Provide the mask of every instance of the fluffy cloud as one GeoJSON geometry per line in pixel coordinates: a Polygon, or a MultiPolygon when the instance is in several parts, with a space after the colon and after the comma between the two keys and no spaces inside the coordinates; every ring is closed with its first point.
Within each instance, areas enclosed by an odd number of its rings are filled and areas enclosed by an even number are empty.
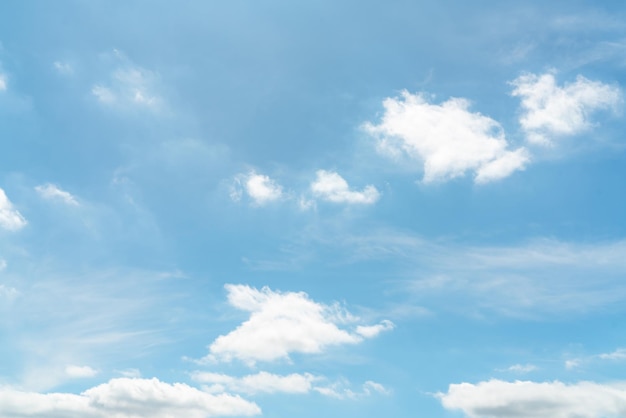
{"type": "Polygon", "coordinates": [[[616,111],[623,99],[621,90],[617,87],[589,80],[579,75],[573,83],[566,84],[562,87],[557,85],[554,74],[548,73],[542,75],[526,74],[519,77],[511,83],[515,87],[511,95],[521,98],[522,113],[520,119],[520,123],[527,135],[528,141],[533,143],[550,144],[552,140],[559,137],[577,134],[584,131],[590,127],[589,117],[596,110],[611,110],[616,111]]]}
{"type": "Polygon", "coordinates": [[[209,392],[216,393],[227,391],[238,393],[254,394],[259,393],[290,393],[299,394],[311,392],[313,382],[320,379],[317,377],[308,373],[302,374],[290,374],[284,376],[263,372],[238,378],[222,374],[205,372],[196,372],[192,374],[192,379],[201,383],[205,383],[210,385],[207,389],[209,392]]]}
{"type": "Polygon", "coordinates": [[[341,177],[338,173],[322,170],[316,172],[317,179],[311,185],[311,190],[315,196],[324,200],[337,203],[364,204],[371,204],[376,202],[380,195],[377,189],[371,185],[366,186],[362,191],[354,191],[350,190],[349,186],[345,179],[341,177]]]}
{"type": "Polygon", "coordinates": [[[147,417],[160,418],[182,417],[201,418],[216,416],[247,416],[261,414],[260,408],[255,404],[236,396],[224,394],[218,395],[209,394],[184,384],[168,384],[155,379],[137,379],[119,378],[87,390],[81,394],[59,393],[42,394],[31,392],[24,392],[0,387],[0,408],[3,418],[45,417],[50,418],[139,418],[147,417]]]}
{"type": "Polygon", "coordinates": [[[315,302],[302,292],[276,292],[266,287],[260,290],[244,285],[235,285],[227,284],[228,302],[234,307],[250,313],[250,318],[226,335],[219,336],[209,347],[210,354],[204,359],[208,361],[230,361],[237,358],[252,366],[256,361],[271,361],[279,359],[288,359],[290,353],[320,353],[329,346],[345,344],[355,344],[361,342],[365,336],[338,327],[358,320],[336,305],[326,305],[315,302]]]}
{"type": "Polygon", "coordinates": [[[18,230],[24,227],[28,223],[25,219],[13,206],[6,195],[3,189],[0,189],[0,227],[9,230],[13,231],[18,230]]]}
{"type": "Polygon", "coordinates": [[[282,187],[277,182],[266,175],[258,174],[253,171],[247,174],[241,174],[236,177],[232,186],[230,196],[235,202],[240,200],[244,192],[250,197],[255,205],[261,206],[280,199],[283,195],[282,187]]]}
{"type": "Polygon", "coordinates": [[[445,408],[461,410],[468,416],[474,418],[614,418],[626,416],[626,384],[620,383],[605,385],[589,382],[582,382],[569,385],[558,381],[542,383],[527,381],[506,382],[496,379],[476,384],[464,383],[450,385],[447,393],[437,394],[445,408]]]}
{"type": "Polygon", "coordinates": [[[461,176],[468,172],[474,172],[476,183],[483,183],[500,179],[508,176],[516,170],[522,170],[529,161],[529,155],[524,148],[511,150],[499,123],[489,117],[469,111],[469,101],[461,98],[452,98],[440,104],[431,104],[423,94],[412,94],[405,90],[400,97],[386,99],[383,103],[385,111],[379,124],[366,123],[364,127],[371,134],[378,139],[378,151],[397,158],[404,156],[423,164],[423,182],[427,182],[446,180],[461,176]]]}
{"type": "Polygon", "coordinates": [[[58,200],[68,205],[74,206],[78,206],[79,204],[77,200],[73,195],[68,192],[61,189],[53,184],[45,184],[34,187],[35,189],[40,196],[45,199],[50,200],[58,200]]]}

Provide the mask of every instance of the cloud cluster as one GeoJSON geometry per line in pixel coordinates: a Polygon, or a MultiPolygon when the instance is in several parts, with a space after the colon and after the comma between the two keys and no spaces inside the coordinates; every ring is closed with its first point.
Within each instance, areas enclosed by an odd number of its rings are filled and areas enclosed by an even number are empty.
{"type": "Polygon", "coordinates": [[[589,382],[581,382],[574,384],[566,384],[558,381],[541,383],[526,381],[509,382],[498,380],[491,380],[476,384],[464,383],[450,385],[447,393],[439,393],[438,396],[443,406],[447,409],[463,411],[466,415],[472,418],[614,418],[626,416],[626,383],[600,384],[589,382]]]}
{"type": "Polygon", "coordinates": [[[527,136],[528,141],[532,143],[549,144],[555,139],[565,136],[576,135],[590,128],[591,124],[589,119],[592,113],[598,110],[609,110],[616,111],[623,100],[621,91],[618,87],[591,80],[579,75],[573,83],[566,84],[562,87],[557,85],[554,74],[548,73],[542,75],[530,74],[522,75],[510,83],[515,87],[511,95],[521,98],[522,113],[520,119],[520,123],[527,136]]]}
{"type": "Polygon", "coordinates": [[[246,285],[235,285],[229,284],[225,286],[228,293],[228,301],[233,307],[250,313],[250,317],[230,333],[218,337],[209,347],[209,354],[204,360],[211,361],[230,361],[237,359],[251,365],[259,361],[267,362],[282,359],[288,360],[291,353],[319,353],[331,346],[346,344],[354,344],[375,336],[384,329],[390,329],[392,325],[389,321],[385,321],[380,328],[361,328],[361,332],[347,330],[345,326],[358,320],[336,304],[326,305],[311,300],[305,292],[284,292],[274,291],[266,287],[259,290],[246,285]]]}
{"type": "Polygon", "coordinates": [[[248,416],[260,414],[261,410],[256,404],[243,399],[238,396],[224,394],[216,395],[207,393],[181,383],[170,384],[162,382],[157,379],[140,379],[118,378],[85,391],[81,394],[24,392],[8,388],[0,388],[0,409],[4,418],[46,417],[51,418],[139,418],[147,417],[160,418],[182,417],[203,418],[217,416],[248,416]]]}
{"type": "MultiPolygon", "coordinates": [[[[526,147],[513,148],[506,138],[502,126],[492,118],[470,110],[470,102],[463,98],[451,98],[439,104],[432,103],[425,94],[403,91],[399,97],[388,98],[383,101],[384,112],[379,123],[366,122],[363,128],[377,140],[378,151],[397,160],[404,158],[422,167],[424,183],[450,180],[473,172],[475,183],[486,183],[504,178],[519,170],[524,170],[531,161],[531,151],[526,147]]],[[[590,116],[599,109],[617,111],[623,100],[620,88],[578,76],[574,83],[558,86],[553,73],[538,75],[528,73],[510,82],[513,87],[512,96],[521,98],[521,113],[519,122],[529,145],[540,144],[551,144],[555,138],[578,134],[587,130],[592,126],[590,116]]]]}
{"type": "MultiPolygon", "coordinates": [[[[302,194],[299,199],[299,205],[301,209],[308,209],[315,206],[315,199],[336,203],[344,204],[367,205],[375,203],[380,197],[379,191],[372,185],[367,185],[362,191],[352,190],[346,180],[335,171],[318,170],[314,181],[309,184],[310,194],[302,194]]],[[[254,206],[261,206],[283,199],[292,199],[291,195],[285,192],[282,186],[275,180],[266,175],[251,171],[246,174],[240,174],[235,177],[230,189],[230,196],[233,201],[240,201],[245,193],[249,198],[254,206]]]]}
{"type": "Polygon", "coordinates": [[[21,215],[19,211],[15,209],[10,201],[6,195],[3,189],[0,189],[0,227],[11,231],[15,231],[20,229],[24,227],[27,223],[26,219],[21,215]]]}

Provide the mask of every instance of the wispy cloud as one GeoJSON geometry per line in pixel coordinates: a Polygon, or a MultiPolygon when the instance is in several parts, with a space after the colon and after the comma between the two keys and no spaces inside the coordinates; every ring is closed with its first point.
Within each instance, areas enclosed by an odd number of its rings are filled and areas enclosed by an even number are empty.
{"type": "Polygon", "coordinates": [[[79,203],[75,196],[53,184],[48,183],[48,184],[39,185],[34,188],[40,196],[45,199],[50,200],[57,200],[71,206],[79,206],[79,203]]]}

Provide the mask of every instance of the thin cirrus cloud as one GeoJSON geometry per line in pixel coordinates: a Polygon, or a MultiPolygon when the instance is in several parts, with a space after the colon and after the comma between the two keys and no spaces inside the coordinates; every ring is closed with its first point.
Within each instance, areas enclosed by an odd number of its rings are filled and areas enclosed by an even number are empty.
{"type": "Polygon", "coordinates": [[[159,81],[158,74],[134,64],[118,50],[114,50],[112,54],[105,54],[104,57],[112,57],[118,66],[110,73],[109,81],[97,83],[92,86],[91,92],[98,102],[104,105],[119,109],[132,107],[149,109],[155,111],[163,107],[164,101],[157,92],[159,81]]]}
{"type": "Polygon", "coordinates": [[[557,381],[540,383],[529,381],[520,381],[510,382],[498,380],[489,380],[477,384],[465,383],[450,385],[447,393],[436,394],[446,409],[463,411],[468,417],[475,418],[483,417],[498,418],[604,418],[626,416],[626,383],[599,384],[592,382],[581,382],[573,384],[567,384],[557,381]]]}
{"type": "Polygon", "coordinates": [[[81,418],[99,418],[103,417],[136,418],[149,416],[155,418],[183,417],[196,418],[204,418],[210,416],[248,416],[261,414],[261,410],[257,405],[238,396],[226,394],[215,395],[204,392],[182,383],[169,384],[155,379],[140,379],[118,378],[87,390],[80,394],[64,393],[48,393],[26,392],[8,388],[0,388],[0,408],[3,417],[11,418],[16,417],[81,418]]]}
{"type": "Polygon", "coordinates": [[[529,152],[524,147],[511,150],[500,124],[492,118],[470,110],[470,102],[462,98],[452,98],[440,104],[431,104],[424,94],[403,91],[399,97],[385,99],[383,103],[384,111],[381,121],[377,124],[369,122],[364,125],[365,130],[378,140],[377,146],[380,153],[396,158],[408,157],[411,161],[423,164],[423,183],[449,180],[473,172],[475,183],[485,183],[506,177],[519,170],[523,170],[530,160],[529,152]]]}
{"type": "Polygon", "coordinates": [[[27,225],[27,221],[21,214],[18,210],[16,210],[11,202],[6,195],[3,189],[0,188],[0,228],[2,228],[11,231],[15,231],[20,229],[27,225]]]}
{"type": "Polygon", "coordinates": [[[619,87],[590,80],[578,74],[575,82],[558,87],[554,74],[550,73],[539,75],[528,73],[517,78],[510,83],[514,88],[512,95],[520,98],[522,111],[519,121],[522,128],[526,134],[528,141],[532,143],[548,145],[553,143],[555,139],[578,134],[588,130],[592,125],[589,117],[595,112],[602,110],[609,110],[616,112],[623,100],[623,95],[619,87]]]}
{"type": "Polygon", "coordinates": [[[312,182],[310,187],[313,194],[320,199],[336,203],[361,204],[373,204],[379,199],[380,195],[379,191],[372,185],[368,185],[361,191],[351,190],[346,180],[335,172],[323,170],[316,171],[316,180],[312,182]]]}
{"type": "Polygon", "coordinates": [[[246,376],[239,378],[223,374],[206,372],[194,372],[191,376],[193,380],[202,383],[210,385],[204,389],[211,393],[220,393],[226,391],[237,393],[244,393],[250,395],[261,393],[266,393],[270,394],[277,393],[303,394],[308,393],[313,389],[313,383],[321,378],[308,373],[301,374],[295,373],[287,375],[278,375],[262,371],[256,374],[246,376]]]}
{"type": "Polygon", "coordinates": [[[44,199],[49,200],[54,200],[59,201],[71,206],[79,206],[79,203],[75,196],[53,184],[48,183],[48,184],[39,185],[35,187],[36,192],[44,199]]]}
{"type": "MultiPolygon", "coordinates": [[[[289,355],[293,353],[313,354],[322,352],[332,346],[361,343],[365,338],[375,337],[381,331],[369,329],[361,333],[345,329],[348,324],[357,322],[358,318],[353,316],[338,305],[325,305],[311,300],[305,292],[286,292],[274,291],[266,287],[259,290],[246,285],[227,284],[228,300],[231,306],[243,311],[250,312],[250,317],[230,333],[218,337],[209,347],[209,353],[203,360],[209,362],[221,361],[228,362],[237,359],[252,367],[257,361],[269,362],[279,360],[289,360],[289,355]]],[[[385,320],[384,325],[385,329],[391,329],[391,323],[385,320]]]]}

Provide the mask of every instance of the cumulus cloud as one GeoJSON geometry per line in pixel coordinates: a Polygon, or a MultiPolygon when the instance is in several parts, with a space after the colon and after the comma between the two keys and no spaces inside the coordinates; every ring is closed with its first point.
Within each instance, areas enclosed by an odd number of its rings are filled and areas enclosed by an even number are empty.
{"type": "Polygon", "coordinates": [[[525,148],[510,150],[502,128],[499,123],[489,117],[469,110],[470,104],[465,98],[452,98],[440,104],[431,104],[423,94],[412,94],[404,90],[400,97],[386,99],[383,103],[385,111],[379,124],[368,123],[364,125],[365,130],[378,139],[378,148],[380,152],[396,158],[407,157],[413,162],[423,164],[423,182],[443,181],[462,176],[469,172],[474,172],[476,183],[485,183],[506,177],[518,170],[524,169],[530,158],[525,148]]]}
{"type": "Polygon", "coordinates": [[[371,204],[376,202],[379,198],[380,194],[374,186],[370,185],[366,186],[362,191],[356,191],[350,190],[349,186],[345,179],[341,177],[338,173],[324,170],[319,170],[316,174],[316,180],[310,184],[311,190],[315,196],[324,200],[337,203],[362,204],[371,204]]]}
{"type": "Polygon", "coordinates": [[[98,373],[98,371],[88,366],[67,365],[65,369],[65,373],[68,377],[73,378],[87,378],[96,376],[98,373]]]}
{"type": "MultiPolygon", "coordinates": [[[[326,305],[311,300],[305,292],[285,292],[273,291],[266,287],[259,290],[246,285],[237,285],[227,284],[228,300],[233,307],[250,313],[250,318],[228,334],[220,336],[208,347],[210,352],[205,361],[230,361],[236,358],[252,366],[256,361],[272,361],[280,359],[289,359],[289,353],[319,353],[331,346],[345,344],[355,344],[363,341],[365,336],[340,327],[358,320],[343,309],[338,304],[326,305]]],[[[376,332],[369,332],[373,337],[376,332]]]]}
{"type": "Polygon", "coordinates": [[[57,200],[71,206],[78,206],[79,204],[76,198],[70,193],[61,189],[57,186],[53,184],[47,184],[36,186],[35,189],[40,196],[45,199],[50,200],[57,200]]]}
{"type": "Polygon", "coordinates": [[[230,196],[232,200],[237,201],[241,200],[244,192],[252,200],[255,205],[261,206],[274,201],[281,199],[283,195],[282,187],[277,182],[266,175],[258,174],[252,171],[247,174],[241,174],[236,176],[230,192],[230,196]]]}
{"type": "Polygon", "coordinates": [[[223,374],[204,372],[193,372],[191,378],[197,382],[209,384],[206,390],[212,393],[220,393],[226,391],[238,393],[245,393],[251,395],[259,393],[284,393],[301,394],[310,392],[312,388],[312,383],[320,378],[308,373],[300,374],[279,375],[263,372],[238,378],[223,374]]]}
{"type": "Polygon", "coordinates": [[[623,100],[622,93],[618,87],[591,80],[579,75],[573,83],[558,86],[553,73],[548,73],[540,75],[529,73],[521,76],[510,83],[514,88],[512,95],[521,99],[522,112],[519,120],[529,142],[543,144],[549,144],[560,137],[578,134],[586,130],[591,126],[590,117],[596,110],[609,110],[616,111],[623,100]]]}
{"type": "Polygon", "coordinates": [[[566,384],[558,381],[541,383],[526,381],[509,382],[497,380],[491,380],[476,384],[464,383],[450,385],[447,393],[441,393],[437,395],[446,409],[460,410],[472,418],[614,418],[626,416],[626,383],[602,384],[591,382],[581,382],[574,384],[566,384]]]}
{"type": "Polygon", "coordinates": [[[193,418],[203,418],[215,416],[247,416],[260,414],[261,410],[256,404],[236,396],[225,394],[213,395],[181,383],[170,384],[162,382],[157,379],[138,379],[118,378],[92,388],[80,394],[62,393],[50,393],[46,394],[20,391],[8,388],[0,388],[0,408],[3,418],[45,417],[50,418],[137,418],[149,417],[156,418],[186,417],[193,418]]]}
{"type": "Polygon", "coordinates": [[[13,231],[18,230],[24,227],[27,223],[26,219],[15,209],[10,201],[6,195],[3,189],[0,189],[0,227],[8,230],[13,231]]]}

